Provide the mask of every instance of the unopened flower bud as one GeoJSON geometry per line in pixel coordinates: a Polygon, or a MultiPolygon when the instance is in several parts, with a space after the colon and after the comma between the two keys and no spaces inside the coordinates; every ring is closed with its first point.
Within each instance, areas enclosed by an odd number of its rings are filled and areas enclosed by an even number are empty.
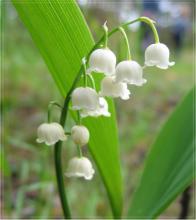
{"type": "Polygon", "coordinates": [[[87,144],[89,140],[90,135],[88,130],[85,126],[81,125],[76,125],[72,127],[71,134],[72,140],[73,140],[75,144],[82,146],[87,144]]]}
{"type": "Polygon", "coordinates": [[[59,141],[59,140],[64,141],[67,139],[66,135],[64,134],[64,130],[62,126],[59,124],[54,122],[52,123],[44,123],[39,126],[37,130],[37,134],[38,138],[35,140],[39,143],[45,142],[46,145],[52,145],[59,141]]]}

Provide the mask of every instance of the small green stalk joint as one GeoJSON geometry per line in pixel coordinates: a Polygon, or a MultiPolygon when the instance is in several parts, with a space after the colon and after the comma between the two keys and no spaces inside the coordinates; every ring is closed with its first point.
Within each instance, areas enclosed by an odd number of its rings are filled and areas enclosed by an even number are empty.
{"type": "Polygon", "coordinates": [[[71,132],[65,132],[66,135],[70,136],[71,134],[71,132]]]}
{"type": "Polygon", "coordinates": [[[149,25],[151,28],[152,29],[155,41],[155,43],[159,43],[159,36],[156,28],[155,25],[156,22],[153,20],[147,17],[140,17],[139,20],[149,25]]]}
{"type": "Polygon", "coordinates": [[[103,26],[104,32],[104,45],[103,43],[104,48],[107,48],[108,40],[108,31],[107,22],[106,20],[103,26]]]}
{"type": "Polygon", "coordinates": [[[127,59],[130,60],[131,60],[131,55],[129,43],[127,35],[123,27],[121,27],[123,26],[119,27],[119,30],[122,34],[125,40],[126,45],[127,49],[127,59]]]}
{"type": "Polygon", "coordinates": [[[87,61],[85,56],[82,60],[83,71],[84,81],[84,87],[87,87],[87,78],[86,67],[86,63],[87,61]]]}

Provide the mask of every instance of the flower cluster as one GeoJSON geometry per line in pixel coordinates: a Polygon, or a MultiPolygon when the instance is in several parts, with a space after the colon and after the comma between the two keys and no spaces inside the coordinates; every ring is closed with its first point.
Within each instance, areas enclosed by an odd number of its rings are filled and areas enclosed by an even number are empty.
{"type": "MultiPolygon", "coordinates": [[[[65,174],[68,177],[83,177],[87,180],[88,180],[92,179],[94,172],[94,170],[91,163],[88,158],[82,156],[82,152],[81,152],[80,148],[88,143],[90,135],[89,136],[89,131],[85,126],[81,125],[74,125],[71,130],[71,134],[70,134],[73,141],[78,147],[80,153],[80,157],[75,157],[69,161],[67,170],[65,174]]],[[[63,141],[67,140],[67,136],[64,131],[63,127],[60,124],[56,123],[42,123],[38,128],[37,133],[38,137],[36,141],[39,143],[43,143],[43,142],[47,145],[53,145],[59,141],[63,141]]]]}
{"type": "Polygon", "coordinates": [[[102,73],[106,76],[102,79],[100,87],[102,87],[98,93],[95,88],[91,88],[85,85],[84,87],[79,87],[74,90],[72,94],[72,110],[80,110],[81,117],[93,116],[96,117],[101,116],[105,116],[107,117],[111,115],[108,111],[108,105],[105,97],[110,97],[115,98],[119,97],[124,100],[129,99],[131,93],[128,88],[128,85],[142,86],[148,81],[143,78],[143,69],[148,66],[156,66],[162,69],[166,69],[170,66],[174,65],[174,62],[169,62],[169,51],[168,47],[164,44],[160,43],[155,43],[148,46],[145,52],[145,64],[143,67],[137,62],[133,60],[129,59],[119,62],[116,66],[116,57],[114,53],[108,48],[100,48],[93,51],[90,56],[89,61],[89,67],[86,74],[89,75],[93,73],[102,73]]]}
{"type": "MultiPolygon", "coordinates": [[[[68,163],[67,171],[64,173],[68,177],[82,177],[88,180],[92,179],[95,172],[89,159],[82,156],[82,151],[81,147],[89,143],[90,135],[89,131],[82,123],[82,119],[86,117],[100,117],[98,116],[110,117],[111,113],[109,112],[106,97],[116,98],[120,98],[123,100],[128,100],[131,93],[128,88],[129,85],[142,86],[148,81],[143,76],[143,69],[149,66],[155,66],[162,69],[166,69],[170,66],[174,65],[174,62],[170,62],[169,59],[170,54],[167,46],[159,42],[158,35],[152,21],[147,18],[143,17],[140,19],[151,25],[155,38],[155,43],[147,47],[145,51],[145,62],[143,67],[137,61],[132,60],[127,36],[122,26],[118,30],[123,34],[127,48],[127,59],[117,63],[115,54],[107,47],[108,35],[108,29],[105,22],[104,27],[105,32],[104,39],[104,46],[96,49],[88,56],[88,61],[85,57],[82,61],[84,85],[73,89],[71,96],[71,104],[72,102],[71,110],[77,112],[78,117],[78,121],[77,125],[73,126],[70,133],[71,138],[78,148],[79,156],[71,159],[68,163]],[[104,76],[100,84],[100,91],[96,91],[93,75],[95,73],[100,73],[104,76]]],[[[59,123],[43,123],[38,129],[38,137],[37,142],[41,143],[44,142],[48,145],[52,145],[59,141],[64,141],[68,138],[65,134],[64,129],[59,123]]]]}

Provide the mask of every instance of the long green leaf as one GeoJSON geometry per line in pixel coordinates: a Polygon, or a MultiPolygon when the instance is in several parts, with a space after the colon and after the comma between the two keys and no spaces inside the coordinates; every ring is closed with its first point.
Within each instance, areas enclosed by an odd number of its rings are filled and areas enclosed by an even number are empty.
{"type": "MultiPolygon", "coordinates": [[[[20,17],[29,31],[35,43],[39,49],[62,95],[65,97],[81,65],[81,60],[90,50],[94,44],[91,34],[82,15],[80,10],[75,2],[71,0],[67,1],[62,1],[58,0],[52,1],[47,0],[41,1],[32,0],[30,1],[23,1],[13,0],[13,4],[17,10],[20,17]]],[[[112,207],[114,216],[120,216],[122,204],[122,182],[121,178],[119,156],[117,132],[115,117],[115,110],[112,100],[109,103],[109,108],[112,113],[112,117],[108,118],[89,119],[85,120],[91,134],[90,143],[90,150],[95,160],[107,190],[112,207]]]]}
{"type": "Polygon", "coordinates": [[[158,136],[149,154],[139,186],[135,193],[129,212],[129,216],[136,218],[142,218],[149,219],[154,218],[160,214],[176,197],[180,193],[190,184],[194,177],[193,170],[193,156],[193,148],[195,135],[194,132],[194,110],[193,106],[194,90],[193,88],[188,94],[180,105],[176,109],[170,117],[158,136]]]}

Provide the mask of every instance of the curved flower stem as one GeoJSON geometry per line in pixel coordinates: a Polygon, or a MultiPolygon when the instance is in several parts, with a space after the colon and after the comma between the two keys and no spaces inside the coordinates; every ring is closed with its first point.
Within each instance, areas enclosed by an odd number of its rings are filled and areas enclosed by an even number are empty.
{"type": "Polygon", "coordinates": [[[140,17],[140,21],[141,21],[147,24],[151,27],[152,30],[154,35],[155,43],[159,43],[159,36],[154,24],[155,22],[151,19],[150,19],[147,17],[140,17]]]}
{"type": "MultiPolygon", "coordinates": [[[[71,214],[69,208],[65,190],[63,173],[61,157],[62,146],[62,142],[60,141],[55,144],[54,151],[54,156],[56,175],[59,193],[64,216],[67,219],[71,219],[71,214]]],[[[64,102],[64,105],[61,112],[60,120],[60,124],[64,127],[66,122],[67,115],[69,108],[69,103],[71,99],[71,96],[72,92],[76,86],[80,79],[83,73],[83,65],[82,65],[67,95],[64,102]]],[[[115,28],[110,32],[106,35],[109,37],[113,34],[119,31],[119,27],[125,27],[136,22],[141,21],[143,21],[139,18],[132,21],[123,24],[115,28]]],[[[100,46],[100,45],[104,40],[105,35],[103,35],[90,51],[86,57],[86,63],[88,63],[89,57],[93,50],[94,50],[100,46]]]]}
{"type": "Polygon", "coordinates": [[[83,69],[84,81],[84,87],[87,87],[87,79],[86,66],[86,59],[85,56],[82,60],[83,69]]]}
{"type": "Polygon", "coordinates": [[[107,25],[107,21],[106,21],[103,26],[104,32],[104,48],[107,48],[108,42],[108,29],[106,23],[107,25]]]}
{"type": "Polygon", "coordinates": [[[79,125],[83,124],[82,123],[82,119],[80,115],[80,111],[78,109],[77,114],[77,120],[79,125]]]}
{"type": "Polygon", "coordinates": [[[53,106],[56,106],[60,108],[61,110],[62,108],[62,106],[60,104],[55,101],[51,101],[48,106],[48,115],[47,113],[48,123],[52,122],[51,121],[51,111],[53,106]]]}
{"type": "Polygon", "coordinates": [[[127,59],[130,60],[131,60],[131,55],[129,43],[126,32],[125,32],[124,28],[120,27],[119,28],[119,29],[123,36],[124,37],[127,49],[127,59]]]}
{"type": "MultiPolygon", "coordinates": [[[[140,17],[138,18],[128,22],[126,22],[113,29],[112,31],[108,32],[108,38],[115,33],[118,32],[120,27],[122,27],[123,28],[128,26],[134,23],[139,22],[143,22],[147,24],[151,27],[152,30],[154,35],[155,41],[157,43],[159,42],[159,38],[158,33],[154,25],[155,22],[149,18],[147,17],[140,17]]],[[[100,46],[100,45],[104,40],[105,35],[103,35],[100,39],[95,45],[89,53],[87,57],[86,56],[87,62],[88,64],[89,55],[90,57],[91,52],[99,46],[100,46]]]]}
{"type": "Polygon", "coordinates": [[[87,74],[87,76],[90,80],[91,85],[94,90],[96,90],[95,82],[93,76],[91,74],[87,74]]]}

